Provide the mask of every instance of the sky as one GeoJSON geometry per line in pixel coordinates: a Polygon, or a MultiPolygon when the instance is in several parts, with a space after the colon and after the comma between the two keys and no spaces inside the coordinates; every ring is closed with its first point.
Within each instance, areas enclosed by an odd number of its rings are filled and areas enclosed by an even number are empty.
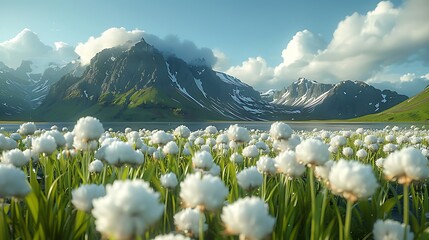
{"type": "Polygon", "coordinates": [[[85,65],[93,56],[104,48],[125,44],[130,41],[134,43],[144,37],[146,41],[168,54],[174,54],[192,64],[196,58],[202,58],[216,70],[228,73],[251,85],[257,90],[280,89],[303,77],[325,83],[335,83],[345,80],[361,80],[382,89],[387,88],[411,96],[421,91],[429,82],[429,16],[426,12],[429,7],[429,0],[358,1],[354,0],[282,0],[261,1],[257,0],[218,0],[214,1],[198,0],[129,0],[125,1],[87,0],[60,1],[56,0],[35,1],[25,0],[6,0],[1,3],[0,60],[10,67],[16,68],[23,59],[46,63],[52,62],[67,62],[79,57],[85,65]]]}

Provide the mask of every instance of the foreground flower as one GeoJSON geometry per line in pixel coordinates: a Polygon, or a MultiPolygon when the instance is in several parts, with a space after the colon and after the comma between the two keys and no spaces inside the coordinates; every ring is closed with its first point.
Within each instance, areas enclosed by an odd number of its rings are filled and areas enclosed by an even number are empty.
{"type": "Polygon", "coordinates": [[[395,181],[396,180],[401,184],[410,184],[411,182],[428,178],[429,174],[428,160],[422,153],[420,150],[410,147],[399,150],[401,151],[394,152],[387,156],[383,163],[383,172],[387,179],[395,181]]]}
{"type": "Polygon", "coordinates": [[[172,189],[176,187],[178,183],[178,180],[176,174],[172,172],[166,174],[161,176],[160,180],[163,187],[172,189]]]}
{"type": "Polygon", "coordinates": [[[251,240],[262,239],[272,232],[275,222],[274,217],[270,216],[268,212],[268,207],[266,203],[261,199],[256,197],[246,198],[237,200],[237,201],[229,205],[224,207],[222,213],[221,218],[223,222],[226,226],[226,230],[228,234],[235,235],[240,235],[240,239],[249,239],[251,240]]]}
{"type": "Polygon", "coordinates": [[[247,129],[243,127],[239,127],[236,123],[235,125],[230,125],[230,126],[227,133],[228,135],[229,140],[233,141],[237,143],[245,143],[250,141],[250,137],[249,133],[247,129]]]}
{"type": "Polygon", "coordinates": [[[56,149],[57,145],[54,138],[52,136],[46,135],[44,135],[34,139],[33,142],[32,147],[34,152],[35,152],[38,154],[44,153],[50,155],[48,154],[52,154],[56,149]]]}
{"type": "Polygon", "coordinates": [[[306,169],[304,165],[298,163],[295,152],[288,150],[290,151],[285,151],[280,153],[274,160],[275,160],[275,165],[278,171],[279,172],[285,175],[289,178],[294,178],[299,177],[304,173],[306,169]]]}
{"type": "Polygon", "coordinates": [[[298,162],[305,165],[314,166],[322,165],[329,160],[330,153],[328,147],[329,146],[325,144],[321,141],[316,139],[307,139],[300,143],[296,148],[296,155],[298,162]]]}
{"type": "Polygon", "coordinates": [[[388,220],[383,221],[378,219],[374,225],[373,231],[374,239],[377,240],[400,240],[404,239],[405,234],[404,231],[407,231],[406,240],[410,240],[414,239],[414,234],[410,231],[410,227],[400,223],[396,221],[387,219],[388,220]]]}
{"type": "Polygon", "coordinates": [[[263,182],[263,177],[261,173],[259,172],[255,166],[251,166],[253,167],[247,168],[238,173],[236,177],[237,179],[238,185],[245,190],[249,191],[255,188],[257,188],[261,186],[263,182]]]}
{"type": "Polygon", "coordinates": [[[93,117],[89,116],[87,116],[79,119],[74,127],[73,132],[75,136],[75,141],[77,140],[87,142],[93,140],[98,140],[101,136],[103,134],[104,130],[103,126],[99,120],[93,117]]]}
{"type": "Polygon", "coordinates": [[[272,139],[277,140],[286,140],[290,138],[292,134],[293,131],[292,130],[289,126],[288,124],[281,122],[275,122],[271,125],[269,133],[272,139]]]}
{"type": "Polygon", "coordinates": [[[77,209],[82,211],[89,212],[92,210],[93,206],[93,200],[103,196],[106,194],[105,189],[103,185],[89,184],[87,185],[81,185],[79,188],[72,190],[72,203],[77,209]]]}
{"type": "Polygon", "coordinates": [[[37,129],[36,130],[36,125],[32,122],[28,122],[20,125],[20,127],[18,131],[19,134],[24,135],[30,135],[34,134],[34,133],[37,129]]]}
{"type": "Polygon", "coordinates": [[[178,137],[184,138],[188,138],[190,136],[191,132],[188,127],[184,126],[185,125],[181,125],[179,126],[174,130],[173,134],[178,137]]]}
{"type": "Polygon", "coordinates": [[[29,183],[27,181],[27,177],[25,173],[21,170],[11,165],[7,164],[0,164],[0,198],[11,197],[25,197],[31,190],[29,183]]]}
{"type": "Polygon", "coordinates": [[[202,210],[206,209],[210,211],[215,210],[222,206],[225,199],[228,194],[228,190],[223,182],[219,177],[215,177],[210,175],[204,175],[200,172],[195,172],[197,173],[187,175],[184,181],[180,183],[181,190],[180,195],[186,206],[191,208],[198,207],[202,210]]]}
{"type": "Polygon", "coordinates": [[[27,158],[21,150],[17,149],[13,149],[13,150],[3,152],[1,157],[1,161],[2,163],[11,164],[18,168],[27,165],[30,159],[31,158],[27,158]]]}
{"type": "Polygon", "coordinates": [[[378,184],[373,172],[371,166],[363,164],[357,161],[348,161],[341,158],[338,162],[334,163],[330,171],[329,176],[329,182],[332,190],[335,194],[340,195],[350,201],[354,202],[360,199],[369,197],[374,193],[378,186],[378,184]]]}
{"type": "Polygon", "coordinates": [[[197,237],[200,233],[199,229],[199,225],[200,217],[202,218],[203,224],[203,229],[201,230],[205,231],[208,229],[208,225],[204,222],[206,221],[204,214],[197,209],[195,209],[187,208],[179,212],[174,215],[174,221],[176,228],[180,231],[184,232],[186,235],[191,236],[197,237]]]}
{"type": "Polygon", "coordinates": [[[107,185],[106,190],[106,196],[94,200],[92,213],[95,218],[96,229],[105,236],[117,239],[127,239],[143,235],[146,229],[157,221],[161,217],[164,208],[163,204],[159,203],[159,193],[154,192],[147,182],[140,180],[128,180],[124,181],[116,181],[111,185],[107,185]]]}
{"type": "Polygon", "coordinates": [[[206,151],[200,151],[196,153],[195,154],[192,158],[192,160],[194,168],[202,169],[207,171],[211,169],[213,165],[214,164],[212,155],[208,152],[206,151]]]}

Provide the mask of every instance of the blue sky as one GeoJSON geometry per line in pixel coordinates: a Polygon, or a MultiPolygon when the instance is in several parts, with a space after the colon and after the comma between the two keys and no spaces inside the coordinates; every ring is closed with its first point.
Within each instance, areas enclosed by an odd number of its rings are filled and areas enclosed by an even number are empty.
{"type": "MultiPolygon", "coordinates": [[[[253,1],[224,0],[214,1],[191,0],[183,1],[163,0],[143,1],[139,0],[119,1],[93,0],[53,1],[17,1],[7,0],[2,2],[0,41],[0,61],[5,53],[5,42],[13,38],[25,28],[29,29],[36,34],[42,43],[53,48],[55,42],[64,42],[73,47],[80,43],[85,44],[91,36],[98,38],[105,30],[122,27],[127,31],[138,29],[162,39],[168,35],[175,35],[181,40],[190,40],[199,48],[204,47],[214,50],[218,63],[215,68],[238,77],[258,89],[265,88],[278,88],[288,85],[299,77],[305,77],[322,82],[336,82],[348,79],[365,81],[383,87],[387,86],[399,91],[410,87],[417,92],[426,82],[425,76],[429,73],[428,66],[429,58],[427,53],[417,53],[429,51],[429,44],[421,43],[429,39],[425,30],[427,17],[416,21],[406,14],[429,6],[425,0],[397,0],[381,3],[374,0],[359,1],[351,0],[253,1]],[[367,44],[368,35],[360,37],[362,43],[348,41],[342,46],[334,35],[347,35],[349,30],[339,29],[341,23],[358,34],[374,30],[378,38],[378,45],[388,42],[383,37],[392,35],[392,39],[401,39],[401,34],[390,34],[397,26],[403,26],[405,21],[411,27],[419,27],[424,36],[417,36],[409,42],[415,48],[405,49],[400,44],[381,52],[386,57],[363,56],[360,64],[356,64],[357,70],[341,72],[327,69],[350,68],[354,56],[340,54],[329,47],[352,49],[367,44]],[[340,55],[345,61],[326,62],[326,58],[338,58],[340,55]],[[365,22],[378,28],[361,26],[365,22]],[[354,71],[370,72],[370,74],[355,73],[354,71]],[[412,59],[413,51],[417,52],[416,57],[412,59]],[[306,63],[306,67],[296,67],[306,63]],[[394,49],[403,49],[396,53],[394,49]]],[[[377,43],[372,43],[372,47],[376,49],[377,43]]],[[[348,34],[349,39],[353,39],[353,34],[348,34]]],[[[372,51],[370,47],[361,51],[372,51]]]]}

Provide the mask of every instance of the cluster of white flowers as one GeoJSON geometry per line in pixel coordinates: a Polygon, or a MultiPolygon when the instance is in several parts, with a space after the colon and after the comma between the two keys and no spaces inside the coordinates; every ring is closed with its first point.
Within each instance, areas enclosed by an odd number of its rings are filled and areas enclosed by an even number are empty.
{"type": "Polygon", "coordinates": [[[104,146],[97,151],[96,157],[101,160],[105,161],[111,165],[117,166],[121,166],[125,164],[134,165],[140,165],[144,163],[144,157],[143,153],[139,150],[135,150],[128,144],[124,142],[120,141],[113,141],[106,146],[104,146]]]}
{"type": "Polygon", "coordinates": [[[130,239],[131,237],[142,236],[147,228],[158,220],[162,215],[165,206],[159,202],[159,193],[154,192],[150,187],[148,183],[141,180],[127,180],[125,181],[116,181],[111,185],[106,185],[106,195],[93,200],[93,205],[92,214],[95,218],[96,229],[107,237],[111,237],[117,239],[130,239]]]}
{"type": "Polygon", "coordinates": [[[161,146],[165,145],[166,144],[174,139],[173,135],[170,134],[165,132],[166,131],[159,130],[161,131],[158,131],[153,134],[152,133],[151,140],[152,144],[157,144],[161,146]]]}
{"type": "Polygon", "coordinates": [[[297,161],[295,152],[291,151],[284,151],[286,152],[282,152],[274,159],[275,161],[275,165],[278,171],[285,175],[289,178],[294,178],[302,176],[302,175],[305,171],[305,166],[301,164],[297,161]]]}
{"type": "Polygon", "coordinates": [[[240,235],[240,239],[262,239],[272,232],[275,222],[275,218],[269,215],[268,211],[268,207],[266,203],[261,199],[256,197],[247,198],[240,199],[233,203],[223,208],[221,218],[226,227],[227,233],[233,235],[240,235]]]}
{"type": "Polygon", "coordinates": [[[3,152],[0,160],[2,161],[0,162],[7,164],[11,164],[18,168],[22,167],[28,164],[30,160],[30,158],[26,157],[22,151],[18,149],[14,149],[12,150],[3,152]]]}

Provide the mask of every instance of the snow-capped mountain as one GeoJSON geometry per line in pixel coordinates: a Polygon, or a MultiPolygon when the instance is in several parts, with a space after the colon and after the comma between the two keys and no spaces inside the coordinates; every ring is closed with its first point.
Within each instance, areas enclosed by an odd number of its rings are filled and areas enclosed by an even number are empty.
{"type": "Polygon", "coordinates": [[[40,105],[48,93],[49,87],[67,73],[79,71],[80,67],[80,63],[74,62],[70,63],[64,66],[59,66],[52,64],[41,73],[34,73],[40,70],[34,71],[32,70],[36,67],[29,61],[23,61],[19,67],[15,69],[10,68],[0,62],[0,117],[5,117],[29,113],[40,105]]]}
{"type": "Polygon", "coordinates": [[[173,119],[182,120],[259,120],[279,118],[288,118],[300,112],[294,107],[275,106],[261,100],[260,94],[250,86],[233,77],[223,73],[214,71],[210,67],[202,65],[191,65],[174,56],[166,57],[159,50],[148,44],[143,39],[128,50],[119,47],[103,50],[95,56],[81,77],[67,75],[57,83],[53,85],[45,101],[37,110],[37,115],[40,120],[51,117],[52,112],[63,120],[77,118],[81,115],[92,115],[97,116],[104,120],[121,120],[134,121],[153,120],[168,121],[173,119]]]}
{"type": "Polygon", "coordinates": [[[297,107],[302,109],[302,114],[308,114],[313,119],[345,119],[380,112],[394,106],[408,98],[390,90],[379,90],[363,82],[357,81],[345,81],[335,84],[325,84],[303,78],[300,78],[288,87],[282,90],[274,93],[272,103],[280,105],[297,107]]]}

